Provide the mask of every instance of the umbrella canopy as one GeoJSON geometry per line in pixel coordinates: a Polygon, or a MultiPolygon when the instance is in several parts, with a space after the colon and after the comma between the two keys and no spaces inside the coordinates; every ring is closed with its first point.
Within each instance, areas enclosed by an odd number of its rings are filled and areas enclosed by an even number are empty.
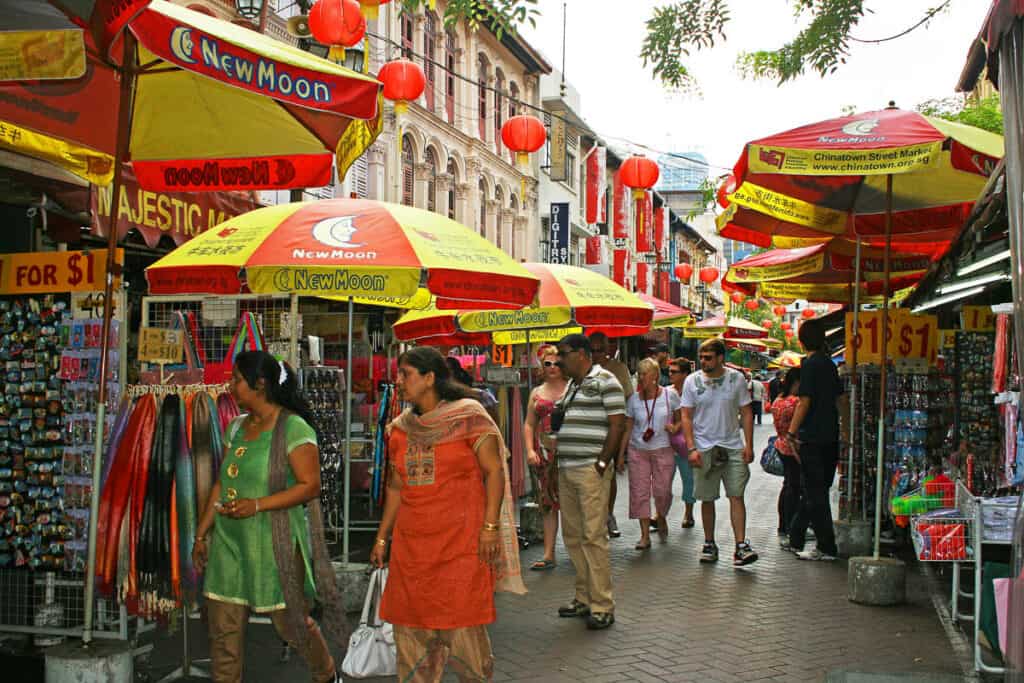
{"type": "MultiPolygon", "coordinates": [[[[650,331],[654,309],[639,298],[604,276],[589,270],[572,266],[536,263],[526,263],[524,267],[541,281],[536,304],[516,311],[480,310],[473,312],[457,312],[434,309],[408,312],[394,324],[393,331],[399,340],[427,340],[465,334],[520,332],[514,339],[525,341],[525,331],[530,330],[530,341],[556,341],[566,334],[585,328],[586,332],[602,331],[611,336],[632,336],[650,331]]],[[[494,343],[521,343],[508,341],[511,337],[496,337],[494,343]]]]}
{"type": "Polygon", "coordinates": [[[741,318],[730,318],[726,320],[725,316],[720,315],[705,320],[688,327],[684,328],[684,338],[705,339],[721,336],[733,339],[763,339],[769,336],[768,331],[756,324],[741,318]]]}
{"type": "Polygon", "coordinates": [[[86,54],[84,32],[80,27],[73,23],[57,8],[42,0],[0,0],[0,14],[3,18],[3,26],[0,30],[0,82],[22,80],[69,79],[81,77],[86,70],[86,54]]]}
{"type": "Polygon", "coordinates": [[[782,344],[778,340],[771,337],[766,337],[762,339],[741,339],[725,337],[724,340],[728,348],[732,348],[744,351],[766,353],[770,350],[776,348],[781,348],[782,344]]]}
{"type": "MultiPolygon", "coordinates": [[[[280,189],[329,185],[336,158],[339,178],[373,141],[381,129],[380,82],[258,33],[161,0],[154,0],[128,23],[128,29],[138,44],[129,62],[138,62],[130,121],[129,155],[138,181],[145,189],[157,191],[192,191],[280,189]]],[[[0,84],[0,122],[9,133],[0,138],[0,148],[48,161],[100,186],[112,182],[119,124],[118,69],[91,57],[84,76],[73,80],[0,84]]],[[[114,48],[122,50],[135,41],[122,40],[114,48]]]]}
{"type": "Polygon", "coordinates": [[[693,324],[690,310],[667,302],[659,298],[642,293],[637,293],[638,298],[654,308],[652,329],[660,329],[681,328],[693,324]]]}
{"type": "Polygon", "coordinates": [[[804,355],[791,351],[783,351],[779,356],[772,360],[769,367],[786,368],[800,367],[804,355]]]}
{"type": "Polygon", "coordinates": [[[439,298],[440,306],[479,309],[521,308],[534,300],[540,280],[474,231],[436,213],[404,206],[366,200],[337,199],[272,206],[240,215],[196,237],[147,268],[146,274],[152,294],[235,294],[245,291],[264,294],[289,293],[318,296],[366,297],[368,301],[411,298],[424,288],[439,298]]]}

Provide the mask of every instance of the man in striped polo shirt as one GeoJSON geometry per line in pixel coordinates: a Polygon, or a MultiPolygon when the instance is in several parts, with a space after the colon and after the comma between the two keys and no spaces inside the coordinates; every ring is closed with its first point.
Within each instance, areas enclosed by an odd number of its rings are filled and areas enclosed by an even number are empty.
{"type": "Polygon", "coordinates": [[[614,605],[606,524],[610,483],[609,470],[614,470],[613,459],[623,434],[625,423],[625,401],[621,385],[612,373],[593,363],[590,342],[584,334],[570,334],[557,344],[560,367],[570,380],[552,418],[552,427],[556,435],[556,455],[563,540],[576,571],[575,596],[569,604],[559,608],[559,617],[588,617],[587,627],[594,630],[607,628],[614,623],[614,605]],[[558,414],[564,415],[559,424],[558,414]]]}

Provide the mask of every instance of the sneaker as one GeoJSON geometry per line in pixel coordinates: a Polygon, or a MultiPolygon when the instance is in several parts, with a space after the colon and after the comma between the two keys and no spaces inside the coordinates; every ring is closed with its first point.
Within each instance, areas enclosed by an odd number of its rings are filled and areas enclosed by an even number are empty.
{"type": "Polygon", "coordinates": [[[613,613],[607,612],[595,612],[588,617],[587,624],[587,628],[590,630],[602,630],[607,628],[615,623],[615,618],[613,613]]]}
{"type": "Polygon", "coordinates": [[[717,562],[719,558],[719,553],[717,545],[712,541],[706,541],[703,546],[700,557],[700,563],[710,563],[717,562]]]}
{"type": "Polygon", "coordinates": [[[571,618],[588,616],[590,612],[589,606],[573,599],[569,604],[559,607],[558,612],[559,617],[566,618],[571,618]]]}
{"type": "Polygon", "coordinates": [[[807,550],[796,553],[797,558],[801,560],[812,561],[836,561],[837,557],[831,554],[823,553],[816,548],[811,550],[807,550]]]}
{"type": "Polygon", "coordinates": [[[747,540],[741,543],[736,545],[736,549],[734,555],[734,566],[745,566],[754,563],[759,559],[757,553],[753,551],[747,540]]]}
{"type": "Polygon", "coordinates": [[[607,522],[608,535],[612,538],[617,538],[621,537],[621,533],[618,527],[616,518],[613,514],[609,514],[607,522]]]}
{"type": "Polygon", "coordinates": [[[788,534],[781,534],[781,532],[778,536],[778,540],[780,548],[784,550],[790,550],[789,538],[788,534]]]}

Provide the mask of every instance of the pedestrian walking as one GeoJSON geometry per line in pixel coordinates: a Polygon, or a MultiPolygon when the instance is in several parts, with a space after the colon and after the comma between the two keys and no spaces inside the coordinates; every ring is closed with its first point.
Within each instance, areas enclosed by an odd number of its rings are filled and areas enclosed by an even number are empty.
{"type": "Polygon", "coordinates": [[[734,566],[747,566],[758,559],[745,536],[746,521],[745,489],[750,477],[749,466],[753,459],[753,424],[750,395],[743,374],[725,366],[726,347],[723,340],[715,338],[702,343],[699,350],[701,370],[687,378],[682,395],[682,424],[691,463],[694,467],[696,497],[701,501],[702,523],[705,535],[700,562],[718,562],[719,552],[715,539],[715,504],[723,484],[729,503],[731,520],[735,539],[734,566]]]}
{"type": "Polygon", "coordinates": [[[769,389],[768,393],[769,397],[769,404],[774,404],[775,400],[780,396],[782,387],[784,371],[778,369],[769,384],[769,389]]]}
{"type": "MultiPolygon", "coordinates": [[[[682,492],[681,499],[684,505],[684,513],[681,525],[683,529],[693,528],[695,524],[693,512],[695,502],[693,469],[689,462],[685,438],[682,439],[681,418],[680,412],[680,430],[670,440],[673,446],[675,463],[679,473],[682,485],[682,492]]],[[[684,384],[691,371],[691,362],[685,358],[677,358],[670,362],[670,374],[673,384],[666,389],[675,394],[680,400],[680,407],[684,384]]]]}
{"type": "Polygon", "coordinates": [[[828,495],[836,473],[839,449],[838,411],[837,400],[843,391],[838,372],[830,357],[825,340],[825,328],[818,319],[800,325],[799,340],[808,354],[801,363],[799,402],[785,437],[793,448],[801,468],[802,501],[790,525],[788,543],[800,559],[818,561],[834,561],[838,554],[828,495]],[[804,551],[808,523],[813,530],[816,540],[816,549],[804,551]]]}
{"type": "Polygon", "coordinates": [[[557,485],[557,471],[554,454],[554,443],[551,426],[551,416],[556,402],[563,396],[567,382],[558,363],[557,347],[545,344],[538,352],[544,372],[544,382],[533,390],[529,398],[524,427],[524,435],[528,450],[527,458],[536,479],[536,499],[543,515],[543,532],[544,556],[529,568],[536,571],[553,569],[556,565],[554,557],[559,515],[557,485]]]}
{"type": "Polygon", "coordinates": [[[751,396],[751,408],[755,425],[761,425],[762,421],[763,403],[765,392],[764,384],[756,376],[752,376],[749,381],[751,396]]]}
{"type": "Polygon", "coordinates": [[[291,368],[264,351],[247,351],[236,355],[229,387],[243,414],[229,424],[220,475],[205,504],[197,529],[191,558],[198,571],[203,572],[213,681],[235,683],[243,679],[245,634],[250,612],[263,613],[270,618],[278,634],[302,655],[315,682],[340,681],[328,644],[316,622],[309,615],[308,599],[314,599],[323,606],[321,622],[337,647],[347,641],[348,629],[327,550],[319,504],[321,485],[318,447],[310,407],[299,391],[297,377],[291,368]]]}
{"type": "MultiPolygon", "coordinates": [[[[634,548],[640,551],[650,549],[651,501],[655,504],[658,534],[662,542],[667,541],[668,531],[667,515],[672,503],[672,481],[675,470],[674,454],[669,439],[670,434],[680,431],[680,399],[675,392],[659,385],[660,369],[655,360],[647,358],[638,363],[638,389],[626,403],[626,431],[628,435],[629,467],[629,498],[630,518],[640,521],[641,538],[634,548]]],[[[625,469],[627,445],[623,445],[618,456],[617,467],[620,472],[625,469]]]]}
{"type": "MultiPolygon", "coordinates": [[[[618,380],[623,391],[624,398],[627,402],[634,391],[633,383],[628,367],[620,360],[615,357],[617,345],[602,332],[595,332],[589,336],[590,340],[593,362],[612,373],[618,380]]],[[[608,535],[612,538],[617,538],[621,535],[614,512],[617,495],[617,478],[613,472],[610,482],[610,490],[607,521],[608,535]]],[[[628,433],[623,433],[623,446],[628,440],[628,433]]]]}
{"type": "Polygon", "coordinates": [[[614,624],[614,603],[606,528],[609,481],[607,473],[611,469],[623,435],[625,406],[621,385],[612,373],[593,363],[589,339],[583,334],[570,334],[558,343],[559,363],[570,381],[552,416],[552,429],[556,436],[556,456],[563,542],[576,570],[575,597],[557,611],[561,617],[588,617],[587,628],[598,630],[614,624]]]}
{"type": "Polygon", "coordinates": [[[772,404],[772,414],[777,436],[774,446],[781,457],[784,469],[783,483],[778,502],[779,519],[778,534],[780,545],[785,550],[789,549],[789,532],[790,524],[800,505],[801,499],[800,465],[793,447],[787,437],[795,410],[799,402],[798,393],[800,385],[800,368],[791,368],[786,372],[781,388],[781,393],[772,404]]]}
{"type": "Polygon", "coordinates": [[[671,378],[669,372],[670,348],[667,343],[660,343],[653,349],[653,357],[659,368],[659,384],[663,386],[667,386],[671,384],[671,378]]]}
{"type": "Polygon", "coordinates": [[[495,620],[494,590],[518,582],[518,551],[513,530],[501,522],[503,499],[508,491],[504,463],[505,448],[497,427],[468,387],[454,381],[442,355],[431,347],[417,347],[399,356],[397,390],[410,407],[388,426],[389,468],[388,493],[370,561],[377,567],[383,566],[391,535],[390,571],[380,607],[381,618],[394,625],[399,680],[440,681],[450,656],[455,672],[464,680],[490,680],[493,673],[493,656],[486,626],[495,620]]]}

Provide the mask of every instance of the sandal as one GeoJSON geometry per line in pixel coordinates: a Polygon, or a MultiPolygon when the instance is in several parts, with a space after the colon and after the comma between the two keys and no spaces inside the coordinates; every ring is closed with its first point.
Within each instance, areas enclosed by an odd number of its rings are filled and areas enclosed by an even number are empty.
{"type": "Polygon", "coordinates": [[[692,528],[696,525],[694,519],[684,519],[681,524],[681,528],[685,529],[692,528]]]}
{"type": "Polygon", "coordinates": [[[664,517],[659,517],[658,521],[658,525],[657,532],[658,533],[660,542],[664,543],[667,541],[669,532],[667,519],[664,517]]]}
{"type": "Polygon", "coordinates": [[[539,571],[550,570],[555,568],[556,564],[555,560],[542,559],[535,562],[530,566],[530,570],[539,571]]]}
{"type": "Polygon", "coordinates": [[[639,551],[643,551],[651,549],[651,543],[649,540],[647,543],[639,542],[635,545],[635,549],[639,551]]]}

